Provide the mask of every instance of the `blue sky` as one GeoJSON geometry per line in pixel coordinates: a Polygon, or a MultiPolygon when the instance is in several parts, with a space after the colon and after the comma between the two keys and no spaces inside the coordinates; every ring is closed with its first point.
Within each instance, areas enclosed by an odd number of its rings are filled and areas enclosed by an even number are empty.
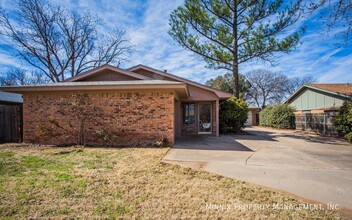
{"type": "MultiPolygon", "coordinates": [[[[87,9],[96,14],[107,24],[104,28],[108,29],[117,27],[126,30],[131,43],[135,45],[136,50],[130,58],[130,61],[122,65],[123,69],[134,65],[143,64],[162,70],[168,70],[168,72],[202,83],[209,79],[227,72],[223,70],[216,71],[205,68],[205,62],[194,54],[178,46],[167,33],[169,17],[170,12],[179,6],[183,4],[183,0],[148,0],[144,1],[140,0],[50,0],[53,4],[76,10],[87,9]]],[[[274,71],[279,71],[290,77],[300,77],[306,75],[312,75],[321,83],[352,83],[352,47],[351,43],[347,46],[338,48],[335,44],[334,34],[339,29],[334,29],[328,34],[321,23],[316,19],[318,12],[305,22],[307,30],[301,41],[302,43],[291,54],[277,54],[277,66],[273,67],[268,64],[254,62],[245,64],[240,67],[240,72],[245,73],[254,69],[263,68],[274,71]]],[[[0,72],[3,73],[13,66],[20,67],[30,70],[27,64],[22,62],[16,58],[11,56],[11,52],[4,47],[0,47],[0,72]]],[[[11,0],[0,0],[0,7],[7,9],[11,8],[11,0]]],[[[0,39],[0,45],[4,43],[4,39],[0,39]]]]}

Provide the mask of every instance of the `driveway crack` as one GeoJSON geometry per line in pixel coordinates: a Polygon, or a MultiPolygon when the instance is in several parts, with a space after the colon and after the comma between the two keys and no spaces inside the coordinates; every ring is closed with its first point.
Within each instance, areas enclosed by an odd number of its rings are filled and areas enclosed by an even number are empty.
{"type": "Polygon", "coordinates": [[[255,152],[254,152],[246,159],[245,164],[245,165],[249,165],[247,164],[249,159],[253,156],[255,152]]]}
{"type": "MultiPolygon", "coordinates": [[[[246,160],[245,163],[245,165],[248,165],[248,160],[256,153],[263,149],[264,148],[261,148],[259,149],[258,150],[253,152],[246,160]]],[[[266,143],[266,147],[265,148],[268,148],[268,143],[266,143]]]]}

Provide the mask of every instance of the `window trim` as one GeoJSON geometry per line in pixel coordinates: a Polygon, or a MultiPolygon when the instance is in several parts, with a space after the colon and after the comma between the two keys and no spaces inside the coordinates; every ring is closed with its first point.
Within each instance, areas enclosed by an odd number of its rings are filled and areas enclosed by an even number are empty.
{"type": "Polygon", "coordinates": [[[193,126],[196,124],[196,106],[194,102],[189,102],[191,103],[182,103],[182,125],[186,125],[193,126]],[[191,123],[185,123],[186,116],[187,118],[188,116],[188,120],[193,117],[193,122],[191,123]],[[192,105],[193,105],[193,115],[191,115],[189,114],[190,110],[189,106],[192,105]],[[188,112],[187,117],[186,115],[186,111],[188,112]]]}

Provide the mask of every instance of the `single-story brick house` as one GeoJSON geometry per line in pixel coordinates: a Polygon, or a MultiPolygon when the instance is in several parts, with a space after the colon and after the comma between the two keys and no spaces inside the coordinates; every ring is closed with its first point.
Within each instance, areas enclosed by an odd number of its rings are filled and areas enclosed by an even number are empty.
{"type": "Polygon", "coordinates": [[[231,94],[217,90],[195,82],[161,71],[142,65],[137,65],[126,70],[109,65],[104,65],[59,83],[41,84],[35,85],[3,87],[0,90],[23,94],[23,110],[24,142],[31,142],[45,144],[60,144],[77,143],[77,135],[81,143],[90,144],[102,143],[109,138],[120,143],[131,141],[137,142],[157,138],[166,138],[172,145],[176,137],[187,135],[209,134],[219,136],[219,106],[220,102],[229,98],[231,94]],[[80,135],[83,130],[84,136],[80,135]]]}

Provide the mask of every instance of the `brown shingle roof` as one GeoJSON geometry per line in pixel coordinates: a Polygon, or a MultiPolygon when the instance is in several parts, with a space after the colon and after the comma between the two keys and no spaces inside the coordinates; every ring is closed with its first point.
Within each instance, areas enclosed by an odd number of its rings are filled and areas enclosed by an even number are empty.
{"type": "Polygon", "coordinates": [[[333,92],[350,96],[352,96],[352,84],[350,83],[346,83],[344,84],[308,84],[308,86],[314,87],[319,89],[328,91],[333,92]]]}

